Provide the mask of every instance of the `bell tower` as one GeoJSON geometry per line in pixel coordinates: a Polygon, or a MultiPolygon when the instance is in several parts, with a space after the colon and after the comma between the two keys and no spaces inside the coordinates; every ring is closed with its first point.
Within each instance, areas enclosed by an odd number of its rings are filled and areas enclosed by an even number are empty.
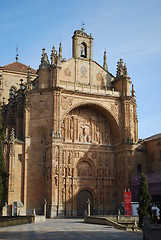
{"type": "Polygon", "coordinates": [[[85,59],[92,61],[93,59],[93,39],[91,34],[89,35],[88,36],[86,32],[85,34],[85,30],[83,26],[81,29],[82,30],[76,30],[72,38],[73,39],[73,43],[72,50],[73,50],[72,57],[76,59],[76,58],[85,59]]]}

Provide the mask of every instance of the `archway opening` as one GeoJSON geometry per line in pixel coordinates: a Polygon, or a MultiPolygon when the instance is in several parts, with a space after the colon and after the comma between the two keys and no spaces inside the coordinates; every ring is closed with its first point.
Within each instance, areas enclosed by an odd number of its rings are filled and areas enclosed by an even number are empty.
{"type": "Polygon", "coordinates": [[[87,203],[88,199],[90,200],[91,204],[91,214],[93,214],[93,197],[92,193],[88,190],[82,190],[78,193],[77,198],[77,216],[81,216],[80,217],[84,216],[87,212],[87,203]]]}

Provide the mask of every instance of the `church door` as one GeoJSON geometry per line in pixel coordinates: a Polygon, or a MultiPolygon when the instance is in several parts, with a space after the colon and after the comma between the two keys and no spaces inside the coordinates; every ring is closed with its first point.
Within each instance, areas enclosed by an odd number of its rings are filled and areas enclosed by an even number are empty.
{"type": "Polygon", "coordinates": [[[93,212],[93,197],[90,191],[86,190],[83,190],[79,192],[77,198],[77,216],[84,216],[85,213],[87,213],[87,203],[88,199],[90,200],[91,204],[91,215],[93,212]]]}

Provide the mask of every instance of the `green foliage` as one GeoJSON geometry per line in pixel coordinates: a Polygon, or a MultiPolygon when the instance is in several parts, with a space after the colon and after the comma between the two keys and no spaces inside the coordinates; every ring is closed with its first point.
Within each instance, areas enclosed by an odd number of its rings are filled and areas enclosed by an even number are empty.
{"type": "Polygon", "coordinates": [[[8,190],[7,189],[7,177],[8,179],[7,173],[5,167],[3,153],[3,129],[1,115],[1,110],[0,113],[0,212],[1,212],[3,207],[5,204],[8,190]]]}
{"type": "Polygon", "coordinates": [[[144,216],[148,218],[150,221],[150,209],[151,209],[150,205],[151,201],[151,197],[148,190],[148,186],[146,176],[142,173],[141,172],[140,180],[140,184],[138,192],[138,200],[139,206],[138,210],[139,220],[139,227],[142,228],[143,220],[144,216]]]}

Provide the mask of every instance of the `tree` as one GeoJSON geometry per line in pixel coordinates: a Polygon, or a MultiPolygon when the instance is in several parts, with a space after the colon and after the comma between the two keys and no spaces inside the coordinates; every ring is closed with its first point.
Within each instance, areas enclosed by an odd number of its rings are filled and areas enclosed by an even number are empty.
{"type": "Polygon", "coordinates": [[[151,197],[148,190],[148,186],[146,176],[142,173],[141,172],[140,180],[140,184],[138,192],[138,201],[139,205],[138,209],[139,221],[139,227],[142,228],[143,220],[144,216],[148,218],[150,221],[150,209],[151,197]]]}
{"type": "Polygon", "coordinates": [[[3,130],[1,114],[1,109],[0,111],[0,214],[2,211],[2,209],[5,204],[8,191],[7,188],[7,177],[8,179],[7,173],[5,167],[4,159],[3,154],[3,130]]]}

